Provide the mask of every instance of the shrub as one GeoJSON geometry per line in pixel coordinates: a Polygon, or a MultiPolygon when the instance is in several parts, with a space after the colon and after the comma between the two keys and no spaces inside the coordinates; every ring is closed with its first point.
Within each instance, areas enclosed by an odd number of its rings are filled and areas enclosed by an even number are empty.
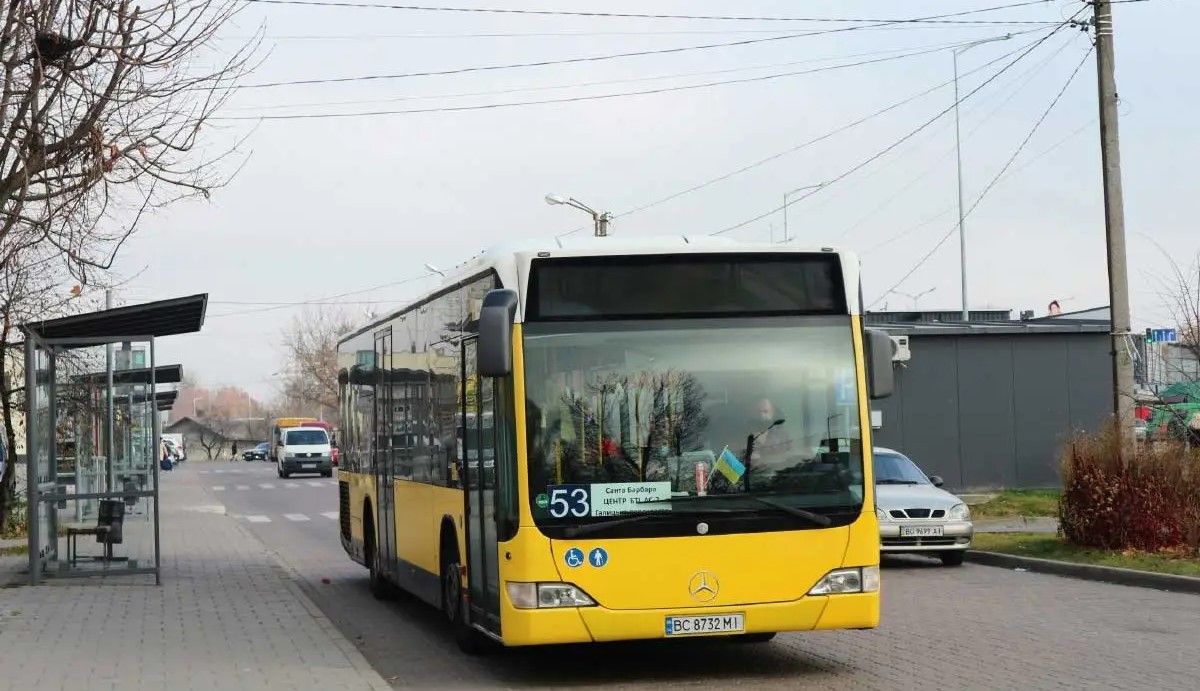
{"type": "Polygon", "coordinates": [[[1067,540],[1078,545],[1112,550],[1183,551],[1200,554],[1200,449],[1190,449],[1179,443],[1165,442],[1141,444],[1124,458],[1120,452],[1119,436],[1111,425],[1099,434],[1075,436],[1062,452],[1061,463],[1063,491],[1059,506],[1060,529],[1067,540]]]}

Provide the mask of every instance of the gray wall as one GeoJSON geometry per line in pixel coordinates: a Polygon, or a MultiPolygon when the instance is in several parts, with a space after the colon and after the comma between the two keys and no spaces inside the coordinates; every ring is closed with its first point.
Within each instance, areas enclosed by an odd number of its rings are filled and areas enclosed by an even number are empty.
{"type": "Polygon", "coordinates": [[[1062,444],[1074,430],[1097,430],[1112,413],[1111,393],[1112,379],[1108,339],[1103,333],[1007,334],[951,334],[925,335],[910,331],[911,360],[896,371],[897,387],[893,397],[873,402],[873,408],[882,411],[883,428],[876,431],[875,444],[900,450],[917,462],[929,475],[941,475],[949,487],[961,489],[1058,486],[1057,457],[1062,444]]]}

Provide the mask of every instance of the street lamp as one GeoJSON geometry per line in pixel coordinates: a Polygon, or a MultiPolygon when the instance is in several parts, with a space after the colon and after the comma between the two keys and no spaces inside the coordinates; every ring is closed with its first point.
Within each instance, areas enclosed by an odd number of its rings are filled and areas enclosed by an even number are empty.
{"type": "Polygon", "coordinates": [[[592,216],[595,226],[595,236],[600,237],[608,236],[607,228],[608,224],[611,219],[611,215],[607,212],[597,212],[584,204],[573,198],[555,194],[547,194],[544,198],[547,204],[554,205],[566,205],[584,211],[592,216]]]}
{"type": "Polygon", "coordinates": [[[954,74],[954,110],[957,168],[958,218],[958,231],[960,242],[961,309],[961,318],[963,322],[969,321],[967,266],[964,227],[963,181],[962,171],[961,140],[959,113],[959,101],[958,72],[957,61],[960,54],[970,49],[987,43],[1011,39],[1011,33],[1003,36],[979,40],[965,45],[952,51],[952,55],[954,74]]]}
{"type": "Polygon", "coordinates": [[[919,311],[919,302],[920,298],[935,291],[938,288],[934,287],[913,295],[897,290],[889,291],[892,293],[911,299],[913,302],[913,311],[919,311]]]}
{"type": "Polygon", "coordinates": [[[794,194],[802,191],[824,187],[826,183],[821,181],[821,183],[799,187],[783,194],[784,203],[782,208],[783,212],[784,243],[789,242],[788,223],[788,219],[789,197],[794,194]]]}

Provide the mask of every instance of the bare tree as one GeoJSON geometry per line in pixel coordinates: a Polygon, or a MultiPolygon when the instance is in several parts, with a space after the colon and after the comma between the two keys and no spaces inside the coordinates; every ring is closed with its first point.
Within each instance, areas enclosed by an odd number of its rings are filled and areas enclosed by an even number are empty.
{"type": "Polygon", "coordinates": [[[338,339],[353,329],[356,324],[349,315],[340,309],[323,306],[313,310],[307,310],[294,318],[284,333],[284,353],[286,361],[284,368],[284,399],[317,406],[326,419],[335,418],[338,410],[337,353],[338,339]]]}
{"type": "Polygon", "coordinates": [[[61,282],[65,272],[53,270],[61,265],[44,261],[44,253],[35,248],[27,248],[7,269],[0,271],[0,411],[9,459],[0,478],[0,531],[4,528],[15,497],[13,483],[15,475],[17,435],[21,430],[17,423],[25,402],[23,337],[18,327],[27,322],[61,316],[83,309],[95,309],[98,305],[97,299],[83,295],[78,289],[67,289],[61,282]]]}
{"type": "Polygon", "coordinates": [[[1179,338],[1179,346],[1185,350],[1193,361],[1200,361],[1200,253],[1197,253],[1189,266],[1182,266],[1171,260],[1172,275],[1165,282],[1162,296],[1167,305],[1167,309],[1178,330],[1179,338]]]}
{"type": "Polygon", "coordinates": [[[205,451],[206,457],[210,460],[220,457],[229,440],[218,428],[226,427],[224,419],[219,418],[213,418],[197,421],[199,425],[195,439],[205,451]]]}
{"type": "Polygon", "coordinates": [[[207,194],[225,181],[214,165],[230,152],[193,160],[203,127],[247,67],[254,45],[249,43],[213,65],[208,43],[240,6],[231,0],[9,0],[0,11],[0,190],[0,269],[6,269],[26,249],[47,246],[66,259],[69,270],[85,283],[90,275],[107,268],[144,213],[182,197],[207,194]]]}

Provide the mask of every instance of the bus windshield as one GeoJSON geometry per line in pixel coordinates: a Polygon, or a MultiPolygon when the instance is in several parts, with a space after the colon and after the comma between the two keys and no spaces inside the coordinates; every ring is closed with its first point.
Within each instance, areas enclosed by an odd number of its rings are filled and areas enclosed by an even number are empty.
{"type": "Polygon", "coordinates": [[[863,472],[851,323],[849,316],[791,316],[779,317],[525,323],[524,338],[530,498],[536,523],[549,536],[569,536],[582,525],[611,522],[615,537],[638,516],[639,534],[695,534],[696,521],[670,520],[704,515],[738,517],[736,530],[755,531],[848,524],[861,512],[863,472]],[[821,522],[796,520],[804,512],[829,518],[821,522]]]}

